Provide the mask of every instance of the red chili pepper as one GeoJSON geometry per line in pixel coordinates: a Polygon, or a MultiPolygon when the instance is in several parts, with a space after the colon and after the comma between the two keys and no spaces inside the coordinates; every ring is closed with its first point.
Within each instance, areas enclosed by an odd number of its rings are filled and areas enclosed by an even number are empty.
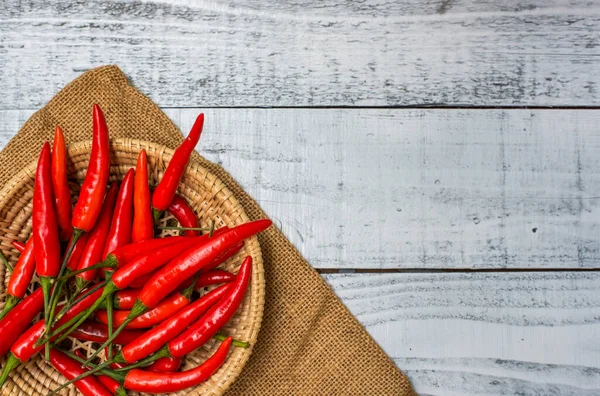
{"type": "Polygon", "coordinates": [[[15,240],[14,239],[11,243],[16,250],[21,253],[25,250],[26,246],[26,244],[22,242],[15,240]]]}
{"type": "Polygon", "coordinates": [[[164,345],[173,339],[183,331],[223,297],[230,287],[229,285],[223,285],[203,296],[154,328],[147,331],[140,337],[128,344],[124,346],[120,353],[114,359],[128,363],[133,363],[157,351],[164,345]]]}
{"type": "MultiPolygon", "coordinates": [[[[50,362],[59,372],[69,380],[71,380],[88,371],[87,369],[81,367],[81,364],[70,358],[64,354],[54,349],[50,350],[50,362]]],[[[112,396],[112,393],[97,379],[93,376],[88,376],[80,380],[79,380],[74,383],[78,390],[85,396],[112,396]]]]}
{"type": "Polygon", "coordinates": [[[43,294],[40,287],[31,294],[25,298],[3,318],[0,321],[0,333],[2,340],[0,343],[0,357],[4,356],[10,349],[13,344],[17,339],[29,326],[31,322],[35,317],[43,308],[43,294]]]}
{"type": "Polygon", "coordinates": [[[194,386],[198,385],[207,380],[219,369],[226,359],[233,339],[230,337],[223,341],[214,354],[199,366],[193,369],[181,372],[173,373],[153,373],[138,369],[133,369],[126,375],[124,384],[125,388],[134,391],[142,392],[161,393],[176,392],[194,386]]]}
{"type": "Polygon", "coordinates": [[[166,358],[161,358],[157,360],[150,366],[146,368],[147,371],[161,373],[176,372],[179,368],[182,362],[182,358],[174,358],[164,357],[166,358]]]}
{"type": "MultiPolygon", "coordinates": [[[[187,291],[175,293],[166,299],[153,309],[136,318],[125,326],[125,329],[136,329],[149,328],[162,322],[180,311],[190,303],[191,299],[191,289],[185,289],[187,291]]],[[[129,315],[131,311],[124,310],[114,311],[114,326],[119,326],[123,324],[129,315]]],[[[103,323],[108,325],[108,320],[107,311],[101,310],[96,312],[96,319],[103,323]]]]}
{"type": "Polygon", "coordinates": [[[43,147],[38,161],[35,179],[32,216],[32,229],[36,267],[36,271],[39,277],[44,297],[44,316],[46,320],[48,319],[50,304],[50,295],[51,281],[59,274],[60,266],[60,246],[58,234],[58,227],[52,190],[51,165],[51,159],[50,146],[47,141],[43,147]]]}
{"type": "MultiPolygon", "coordinates": [[[[140,292],[138,298],[127,319],[112,335],[118,334],[130,322],[150,309],[154,308],[164,298],[186,280],[207,266],[226,251],[240,242],[266,229],[272,224],[270,220],[258,220],[243,224],[225,231],[221,234],[207,238],[201,243],[186,250],[158,271],[140,292]]],[[[132,278],[132,276],[120,276],[120,271],[127,272],[128,267],[134,269],[130,272],[137,274],[133,278],[137,278],[140,274],[137,268],[142,266],[130,264],[114,273],[112,279],[104,289],[128,287],[128,282],[122,285],[118,284],[120,278],[124,280],[132,278]]],[[[159,266],[146,265],[144,269],[146,274],[159,266]]],[[[111,342],[110,338],[100,349],[104,348],[111,342]]],[[[201,236],[194,239],[200,239],[207,236],[201,236]]],[[[96,355],[92,355],[91,359],[96,355]]]]}
{"type": "Polygon", "coordinates": [[[207,272],[214,269],[232,257],[240,251],[244,246],[244,242],[241,242],[228,249],[227,249],[209,264],[203,268],[203,272],[207,272]]]}
{"type": "Polygon", "coordinates": [[[8,286],[6,291],[7,295],[2,313],[0,313],[0,319],[2,319],[23,297],[27,291],[33,277],[35,270],[35,259],[33,241],[32,237],[25,246],[25,250],[21,253],[9,280],[8,286]]]}
{"type": "Polygon", "coordinates": [[[70,239],[72,232],[71,215],[72,211],[71,194],[68,184],[67,177],[67,150],[63,132],[59,126],[56,126],[52,152],[52,179],[53,191],[55,199],[55,205],[59,230],[60,239],[66,241],[70,239]]]}
{"type": "Polygon", "coordinates": [[[205,287],[217,284],[226,283],[233,281],[235,279],[235,275],[229,272],[224,270],[216,269],[200,274],[196,282],[195,289],[199,289],[205,287]]]}
{"type": "MultiPolygon", "coordinates": [[[[37,345],[45,330],[45,320],[40,320],[23,333],[19,333],[19,337],[10,349],[10,353],[0,376],[0,389],[6,381],[11,371],[21,364],[29,360],[43,348],[43,344],[37,345]]],[[[102,288],[85,298],[68,310],[65,314],[56,324],[52,329],[58,329],[87,309],[102,295],[102,288]]],[[[54,340],[57,336],[53,336],[50,340],[54,340]]]]}
{"type": "Polygon", "coordinates": [[[136,257],[158,249],[167,246],[181,242],[186,239],[185,237],[175,236],[173,237],[169,237],[146,240],[129,244],[118,248],[108,255],[104,262],[105,266],[113,268],[119,268],[129,262],[136,257]]]}
{"type": "MultiPolygon", "coordinates": [[[[206,242],[181,254],[174,259],[167,265],[162,268],[154,276],[141,291],[138,297],[138,301],[141,308],[150,309],[154,307],[160,301],[187,279],[192,277],[196,273],[201,270],[222,254],[222,252],[236,245],[240,242],[266,229],[272,224],[270,220],[256,220],[258,221],[249,222],[228,230],[222,234],[208,238],[206,242]]],[[[131,310],[134,312],[135,307],[131,310]]]]}
{"type": "Polygon", "coordinates": [[[252,271],[252,259],[249,255],[242,264],[237,275],[228,292],[219,302],[212,307],[196,322],[175,339],[169,343],[169,352],[172,357],[182,357],[203,345],[217,333],[234,315],[241,303],[248,287],[252,271]]]}
{"type": "MultiPolygon", "coordinates": [[[[106,375],[97,375],[97,380],[105,386],[112,394],[122,396],[126,396],[126,392],[123,387],[119,382],[112,378],[106,375]]],[[[74,350],[74,355],[79,358],[79,361],[82,362],[86,360],[85,356],[80,349],[74,350]]]]}
{"type": "Polygon", "coordinates": [[[135,173],[134,198],[134,211],[132,235],[132,241],[135,242],[153,238],[154,234],[154,226],[150,203],[150,192],[148,182],[148,173],[146,151],[142,150],[139,154],[135,173]]]}
{"type": "MultiPolygon", "coordinates": [[[[175,217],[182,227],[189,228],[199,228],[199,223],[196,214],[184,198],[176,194],[173,198],[170,204],[166,209],[169,213],[175,217]]],[[[184,233],[185,236],[196,236],[200,235],[200,230],[185,230],[184,233]]]]}
{"type": "Polygon", "coordinates": [[[131,168],[125,176],[122,182],[118,195],[114,212],[112,219],[109,233],[106,242],[102,258],[106,259],[109,253],[120,247],[131,243],[132,230],[133,208],[133,186],[134,172],[131,168]]]}
{"type": "Polygon", "coordinates": [[[110,171],[110,152],[108,128],[103,113],[99,106],[96,103],[93,107],[93,138],[90,156],[90,160],[85,178],[80,191],[78,199],[73,212],[72,224],[74,228],[87,232],[93,228],[100,214],[110,171]]]}
{"type": "MultiPolygon", "coordinates": [[[[78,266],[78,271],[87,268],[101,261],[106,241],[110,228],[112,214],[114,207],[118,190],[116,183],[112,183],[106,195],[102,208],[100,216],[96,224],[90,233],[80,262],[78,266]]],[[[91,270],[78,274],[76,280],[77,290],[82,290],[87,284],[95,278],[97,270],[91,270]]]]}
{"type": "MultiPolygon", "coordinates": [[[[134,289],[140,289],[144,287],[148,280],[152,278],[152,277],[156,271],[149,274],[145,275],[144,275],[131,282],[130,287],[134,289]]],[[[138,292],[139,294],[139,290],[137,290],[138,292]]],[[[131,308],[133,307],[128,307],[131,308]]]]}
{"type": "Polygon", "coordinates": [[[165,171],[164,175],[154,192],[152,199],[152,206],[158,211],[164,211],[171,203],[175,194],[181,178],[191,155],[200,138],[202,132],[204,121],[204,114],[200,114],[197,118],[189,134],[182,144],[177,148],[165,171]]]}
{"type": "MultiPolygon", "coordinates": [[[[99,343],[104,342],[108,339],[108,327],[104,324],[91,321],[85,321],[69,335],[72,337],[79,340],[97,342],[99,343]]],[[[128,344],[145,333],[143,330],[125,330],[116,337],[114,341],[115,344],[124,345],[128,344]]]]}
{"type": "Polygon", "coordinates": [[[76,271],[86,247],[89,236],[88,232],[81,236],[75,245],[68,259],[66,264],[67,268],[71,271],[76,271]]]}
{"type": "Polygon", "coordinates": [[[118,309],[131,309],[135,303],[138,293],[139,295],[139,290],[131,289],[122,290],[118,291],[114,294],[114,307],[118,309]]]}

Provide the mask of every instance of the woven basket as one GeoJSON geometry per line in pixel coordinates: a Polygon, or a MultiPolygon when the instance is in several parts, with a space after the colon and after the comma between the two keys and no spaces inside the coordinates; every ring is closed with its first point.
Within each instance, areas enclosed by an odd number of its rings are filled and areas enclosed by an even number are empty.
{"type": "MultiPolygon", "coordinates": [[[[208,227],[213,220],[217,227],[237,225],[249,221],[240,204],[222,182],[200,165],[191,162],[188,166],[180,185],[179,192],[191,205],[197,214],[202,227],[208,227]]],[[[12,240],[26,241],[31,233],[31,216],[35,163],[31,163],[12,178],[0,192],[0,248],[14,266],[18,258],[18,253],[10,244],[12,240]]],[[[238,312],[222,332],[255,345],[262,321],[265,289],[262,256],[257,238],[253,237],[246,241],[244,248],[234,257],[220,267],[236,273],[242,258],[248,255],[253,256],[253,269],[250,287],[238,312]]],[[[150,184],[155,185],[162,177],[165,169],[173,154],[173,150],[154,143],[132,139],[116,139],[111,142],[111,181],[121,181],[128,170],[135,166],[140,149],[146,149],[148,157],[150,184]]],[[[33,395],[44,394],[66,381],[63,377],[39,356],[17,369],[2,390],[2,395],[33,395]]],[[[181,391],[180,395],[222,395],[241,372],[252,351],[252,345],[249,349],[233,348],[226,362],[213,377],[197,388],[181,391]]],[[[75,199],[88,166],[91,141],[75,143],[69,147],[69,182],[75,199]]],[[[212,341],[186,357],[181,369],[190,369],[201,363],[217,349],[218,342],[212,341]]],[[[3,265],[0,269],[0,301],[4,301],[9,277],[3,265]]],[[[72,349],[83,348],[89,353],[97,344],[74,341],[72,349]]],[[[71,385],[63,394],[77,395],[75,388],[71,385]]],[[[164,222],[173,220],[165,218],[164,222]]]]}

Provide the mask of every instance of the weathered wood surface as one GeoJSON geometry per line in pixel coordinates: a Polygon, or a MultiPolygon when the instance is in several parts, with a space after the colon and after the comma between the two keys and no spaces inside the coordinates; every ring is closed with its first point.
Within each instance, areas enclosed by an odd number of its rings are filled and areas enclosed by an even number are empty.
{"type": "MultiPolygon", "coordinates": [[[[321,268],[565,268],[598,267],[600,244],[597,237],[600,231],[600,112],[584,110],[499,110],[217,109],[166,109],[167,113],[186,134],[198,112],[205,111],[207,117],[206,128],[198,148],[201,154],[225,167],[265,209],[314,267],[321,268]]],[[[3,147],[30,115],[30,111],[0,111],[0,143],[3,147]]]]}
{"type": "Polygon", "coordinates": [[[7,0],[0,8],[0,79],[3,89],[0,98],[0,109],[38,108],[58,89],[85,70],[107,63],[117,63],[140,89],[161,106],[176,107],[214,106],[372,106],[429,105],[473,105],[596,106],[600,105],[599,43],[600,6],[596,3],[583,0],[508,0],[504,1],[444,0],[434,2],[371,0],[352,2],[338,0],[316,1],[197,1],[171,0],[159,2],[38,0],[29,1],[7,0]]]}
{"type": "Polygon", "coordinates": [[[421,395],[598,395],[600,389],[600,272],[564,273],[525,273],[472,274],[375,274],[325,275],[326,280],[383,348],[408,375],[421,395]]]}

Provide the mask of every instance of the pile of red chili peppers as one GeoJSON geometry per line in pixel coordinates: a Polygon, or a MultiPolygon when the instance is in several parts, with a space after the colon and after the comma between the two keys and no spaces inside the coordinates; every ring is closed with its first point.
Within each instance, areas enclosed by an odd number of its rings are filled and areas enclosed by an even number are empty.
{"type": "Polygon", "coordinates": [[[187,138],[177,149],[157,187],[149,185],[146,151],[140,150],[136,168],[127,170],[121,183],[109,183],[110,165],[110,150],[108,126],[99,105],[93,105],[93,135],[89,166],[74,208],[67,178],[68,153],[63,131],[57,126],[53,146],[45,142],[38,159],[33,193],[32,234],[27,242],[13,241],[13,247],[21,253],[9,279],[6,299],[0,317],[0,357],[9,354],[0,375],[0,389],[8,379],[11,371],[43,351],[47,361],[67,378],[67,382],[51,394],[72,383],[85,395],[125,395],[127,390],[154,393],[174,392],[200,384],[210,378],[226,360],[231,346],[247,348],[250,344],[219,333],[240,307],[249,284],[252,271],[252,257],[245,257],[236,275],[216,267],[234,256],[243,246],[244,240],[268,228],[271,220],[257,220],[231,228],[201,229],[195,212],[177,190],[191,154],[198,142],[203,128],[204,115],[200,114],[187,138]],[[220,344],[215,353],[196,368],[179,372],[183,357],[215,338],[220,344]],[[166,210],[181,224],[183,235],[160,238],[157,225],[166,210]],[[71,338],[102,344],[87,358],[80,350],[69,352],[71,338]],[[95,356],[105,352],[105,359],[101,364],[95,356]],[[34,281],[34,273],[39,278],[39,288],[34,281]],[[40,312],[42,319],[33,322],[40,312]]]}

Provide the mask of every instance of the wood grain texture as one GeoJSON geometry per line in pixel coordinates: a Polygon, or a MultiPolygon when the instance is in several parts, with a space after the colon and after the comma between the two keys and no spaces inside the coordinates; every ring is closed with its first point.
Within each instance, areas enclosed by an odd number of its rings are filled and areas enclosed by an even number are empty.
{"type": "Polygon", "coordinates": [[[600,293],[600,274],[595,272],[572,273],[432,274],[381,274],[325,275],[326,279],[348,307],[381,346],[407,374],[421,395],[595,395],[600,394],[600,293]]]}
{"type": "Polygon", "coordinates": [[[414,105],[473,105],[598,106],[600,102],[600,74],[594,72],[600,65],[599,38],[600,6],[586,0],[507,0],[498,2],[478,0],[405,1],[369,0],[359,2],[290,0],[278,2],[248,1],[190,1],[134,2],[123,0],[88,2],[61,0],[6,0],[0,8],[0,78],[3,90],[0,99],[0,109],[39,108],[56,91],[82,71],[104,64],[117,63],[139,88],[162,107],[222,106],[391,106],[414,105]]]}
{"type": "MultiPolygon", "coordinates": [[[[570,268],[596,268],[600,254],[600,195],[600,112],[581,110],[433,110],[173,109],[167,109],[167,113],[186,134],[198,113],[205,110],[207,122],[198,150],[207,158],[224,166],[260,204],[312,265],[318,268],[570,268]]],[[[0,111],[0,144],[4,146],[33,111],[0,111]]]]}

